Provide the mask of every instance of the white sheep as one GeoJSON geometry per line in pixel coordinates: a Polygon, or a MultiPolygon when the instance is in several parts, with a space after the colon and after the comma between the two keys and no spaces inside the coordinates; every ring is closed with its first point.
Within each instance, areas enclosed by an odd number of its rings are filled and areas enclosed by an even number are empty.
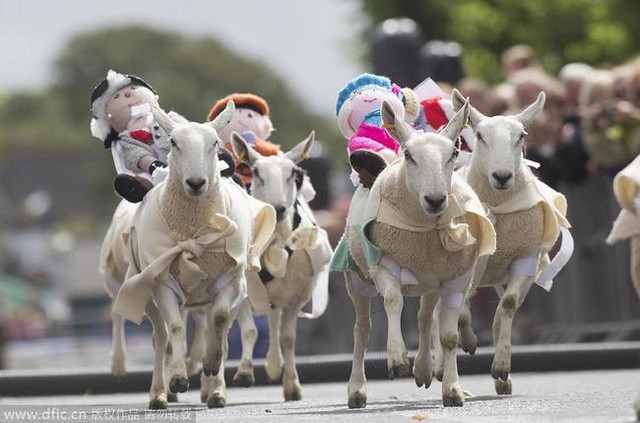
{"type": "MultiPolygon", "coordinates": [[[[326,268],[332,255],[332,251],[326,232],[316,224],[311,210],[298,193],[305,173],[296,165],[306,158],[314,140],[314,132],[288,152],[264,157],[255,150],[237,133],[232,134],[232,144],[236,155],[252,167],[253,177],[250,194],[257,199],[272,205],[276,209],[278,224],[261,258],[262,270],[259,274],[248,275],[249,289],[249,300],[257,314],[267,314],[269,323],[269,347],[266,359],[266,370],[268,378],[272,381],[278,380],[282,374],[284,395],[286,401],[301,399],[301,389],[295,362],[296,323],[299,315],[310,316],[300,311],[313,297],[313,317],[317,317],[325,310],[328,291],[326,268]],[[319,298],[322,307],[318,310],[319,298]]],[[[250,358],[255,342],[255,328],[252,315],[245,312],[250,308],[244,308],[238,315],[243,341],[243,358],[233,382],[244,387],[254,379],[250,358]]]]}
{"type": "MultiPolygon", "coordinates": [[[[570,226],[566,218],[566,201],[563,195],[555,191],[537,179],[528,166],[523,165],[523,146],[526,134],[525,128],[533,121],[543,108],[545,96],[542,91],[535,102],[516,115],[486,117],[471,106],[469,121],[476,134],[476,146],[466,172],[467,181],[474,190],[492,217],[496,233],[497,245],[495,254],[480,259],[473,282],[460,323],[461,344],[466,351],[475,351],[477,339],[471,330],[467,302],[478,287],[506,285],[494,317],[493,334],[495,354],[491,369],[497,394],[512,394],[512,384],[509,376],[511,365],[511,332],[514,315],[535,281],[546,289],[551,289],[552,278],[562,267],[570,257],[573,247],[572,239],[568,230],[570,226]],[[553,264],[549,265],[548,253],[562,233],[562,246],[553,264]]],[[[455,89],[453,95],[454,104],[461,105],[465,98],[455,89]]],[[[436,368],[436,377],[441,371],[436,368]]]]}
{"type": "Polygon", "coordinates": [[[367,399],[364,369],[364,352],[370,329],[370,296],[378,293],[384,297],[384,305],[388,319],[388,366],[390,378],[410,373],[406,347],[403,340],[400,321],[404,295],[420,296],[419,326],[420,332],[419,350],[413,364],[413,374],[417,385],[429,387],[432,379],[431,334],[433,311],[440,298],[444,305],[439,316],[440,342],[444,351],[445,372],[442,387],[443,405],[460,407],[464,401],[458,378],[456,355],[458,340],[457,325],[460,305],[470,282],[478,256],[492,253],[495,246],[495,236],[492,226],[472,189],[453,171],[458,152],[457,139],[467,119],[467,107],[456,114],[440,133],[414,133],[396,116],[388,104],[383,103],[382,114],[384,125],[402,146],[403,154],[380,174],[370,190],[359,187],[354,195],[343,239],[336,250],[332,264],[332,269],[345,271],[347,288],[356,310],[354,334],[354,355],[348,389],[348,408],[364,408],[367,399]]]}
{"type": "MultiPolygon", "coordinates": [[[[613,190],[617,201],[621,208],[620,212],[614,223],[612,230],[606,240],[608,244],[612,245],[619,241],[630,239],[630,254],[631,278],[637,293],[640,297],[640,156],[638,156],[628,165],[617,174],[613,182],[613,190]]],[[[639,422],[640,420],[640,394],[634,404],[639,422]]]]}
{"type": "Polygon", "coordinates": [[[226,403],[226,389],[224,379],[224,362],[227,351],[227,335],[237,307],[246,297],[246,270],[259,268],[259,257],[275,226],[275,212],[272,207],[254,200],[235,184],[219,176],[217,166],[218,130],[228,123],[234,108],[231,101],[224,112],[209,124],[190,123],[180,124],[171,121],[161,109],[153,111],[157,121],[170,136],[169,172],[165,180],[148,193],[135,214],[132,225],[123,235],[127,248],[129,266],[125,281],[119,291],[114,304],[115,313],[139,324],[146,306],[152,299],[160,311],[159,315],[147,313],[154,326],[154,368],[150,393],[150,408],[167,408],[167,394],[164,361],[171,393],[184,392],[189,388],[185,360],[185,326],[183,316],[183,307],[203,307],[207,313],[207,352],[203,362],[203,371],[209,390],[206,404],[210,407],[223,407],[226,403]]]}

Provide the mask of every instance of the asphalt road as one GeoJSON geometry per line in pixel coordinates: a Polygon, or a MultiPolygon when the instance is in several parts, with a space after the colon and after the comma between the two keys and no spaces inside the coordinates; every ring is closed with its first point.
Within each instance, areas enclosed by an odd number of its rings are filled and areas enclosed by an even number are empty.
{"type": "Polygon", "coordinates": [[[441,384],[435,381],[428,390],[417,388],[411,379],[400,379],[393,381],[370,381],[368,385],[368,406],[359,410],[349,410],[346,405],[346,383],[303,384],[303,401],[284,403],[281,387],[276,385],[248,388],[229,388],[227,408],[211,410],[199,403],[199,394],[195,390],[181,395],[179,403],[170,405],[170,413],[146,411],[148,396],[143,393],[127,394],[5,398],[0,399],[0,421],[14,422],[57,421],[121,421],[254,422],[395,422],[436,421],[473,423],[480,422],[627,422],[636,421],[632,405],[640,388],[640,370],[601,370],[593,371],[531,373],[513,373],[514,396],[500,397],[494,394],[492,381],[489,375],[462,375],[461,380],[463,387],[475,395],[461,408],[443,408],[440,396],[441,384]],[[36,413],[29,416],[25,412],[36,413]]]}

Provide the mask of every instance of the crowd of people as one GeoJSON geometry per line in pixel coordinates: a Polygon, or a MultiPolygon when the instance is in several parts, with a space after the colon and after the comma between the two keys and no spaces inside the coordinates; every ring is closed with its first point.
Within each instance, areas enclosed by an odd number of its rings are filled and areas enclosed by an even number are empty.
{"type": "Polygon", "coordinates": [[[475,78],[467,78],[460,81],[457,87],[479,111],[489,116],[519,111],[525,106],[533,102],[540,91],[545,91],[547,98],[543,113],[528,130],[526,156],[530,159],[540,163],[539,177],[552,186],[557,186],[559,182],[578,183],[597,173],[603,172],[613,175],[640,153],[640,57],[634,58],[623,64],[593,67],[584,63],[567,63],[556,76],[546,72],[539,61],[536,53],[530,46],[516,45],[503,52],[500,58],[505,82],[492,87],[475,78]]]}

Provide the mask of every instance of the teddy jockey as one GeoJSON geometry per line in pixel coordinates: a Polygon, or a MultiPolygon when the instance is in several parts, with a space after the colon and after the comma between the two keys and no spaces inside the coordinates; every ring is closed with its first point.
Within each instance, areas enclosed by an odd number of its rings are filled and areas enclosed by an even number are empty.
{"type": "MultiPolygon", "coordinates": [[[[155,90],[146,82],[137,76],[121,74],[109,69],[106,78],[95,87],[91,96],[91,110],[93,115],[90,126],[92,135],[103,142],[104,147],[111,150],[117,174],[113,182],[115,191],[123,198],[133,203],[140,202],[158,179],[167,165],[167,158],[170,148],[169,136],[155,121],[152,111],[153,107],[158,107],[158,96],[155,90]]],[[[218,156],[227,163],[227,170],[222,172],[224,177],[234,173],[232,157],[222,148],[218,156]]],[[[171,118],[178,122],[187,122],[184,118],[176,113],[170,112],[171,118]]]]}

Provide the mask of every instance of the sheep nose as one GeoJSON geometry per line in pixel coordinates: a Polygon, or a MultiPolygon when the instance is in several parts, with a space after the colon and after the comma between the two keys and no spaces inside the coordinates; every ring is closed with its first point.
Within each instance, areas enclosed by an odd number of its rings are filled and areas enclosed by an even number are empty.
{"type": "Polygon", "coordinates": [[[513,173],[509,172],[505,173],[492,172],[492,177],[503,186],[512,178],[513,174],[513,173]]]}
{"type": "Polygon", "coordinates": [[[286,211],[286,207],[281,205],[277,206],[274,206],[274,208],[276,212],[276,217],[278,221],[282,220],[282,219],[284,216],[286,211]]]}
{"type": "Polygon", "coordinates": [[[423,197],[427,203],[431,208],[433,210],[439,210],[440,208],[443,204],[446,198],[446,196],[438,197],[439,198],[434,198],[427,196],[423,197]]]}
{"type": "Polygon", "coordinates": [[[206,182],[205,179],[201,178],[190,178],[186,180],[186,182],[189,186],[189,187],[195,191],[197,191],[204,186],[206,182]]]}

